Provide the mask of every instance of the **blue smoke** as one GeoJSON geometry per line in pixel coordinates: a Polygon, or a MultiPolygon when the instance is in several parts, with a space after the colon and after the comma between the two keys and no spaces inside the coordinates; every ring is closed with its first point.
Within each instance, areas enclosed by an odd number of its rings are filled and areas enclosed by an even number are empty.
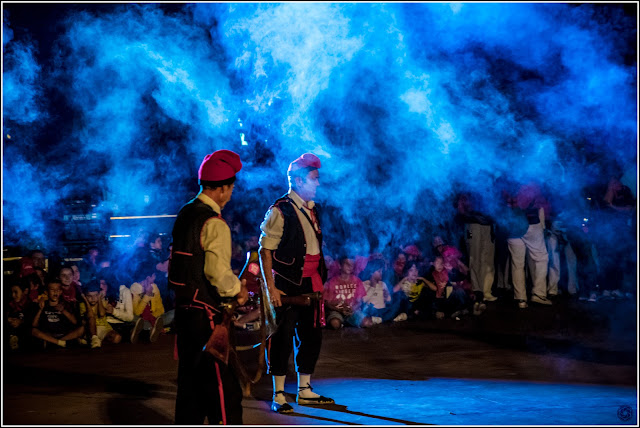
{"type": "MultiPolygon", "coordinates": [[[[310,150],[322,158],[320,198],[325,210],[328,245],[360,255],[413,241],[430,241],[429,232],[451,217],[451,195],[462,188],[483,194],[492,213],[502,209],[495,183],[506,179],[515,183],[540,182],[556,197],[578,194],[608,171],[609,163],[624,165],[636,155],[635,63],[628,61],[635,39],[635,22],[614,6],[543,4],[422,4],[298,3],[218,4],[197,3],[168,9],[152,4],[70,9],[61,23],[46,65],[24,60],[29,42],[12,38],[7,22],[3,25],[5,58],[4,121],[20,128],[26,140],[34,137],[24,130],[25,124],[56,115],[60,105],[48,104],[45,111],[35,103],[43,88],[59,95],[70,118],[52,145],[50,159],[57,153],[62,173],[31,174],[32,184],[59,183],[62,190],[51,201],[35,200],[28,211],[20,201],[21,192],[4,192],[5,218],[21,226],[4,239],[19,238],[41,219],[47,205],[90,186],[112,211],[125,215],[174,213],[196,191],[195,176],[203,155],[224,147],[240,152],[245,164],[232,202],[224,215],[243,220],[246,234],[254,234],[270,202],[287,190],[285,170],[290,161],[310,150]]],[[[43,166],[26,155],[25,148],[5,138],[4,180],[43,166]]]]}

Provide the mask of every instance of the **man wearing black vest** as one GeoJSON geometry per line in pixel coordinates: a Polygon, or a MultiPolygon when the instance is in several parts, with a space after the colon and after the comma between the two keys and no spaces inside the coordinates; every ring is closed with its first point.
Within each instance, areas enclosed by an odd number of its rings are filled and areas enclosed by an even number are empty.
{"type": "Polygon", "coordinates": [[[236,375],[223,359],[205,350],[213,331],[223,332],[223,309],[221,304],[235,299],[241,306],[249,297],[245,286],[231,270],[231,231],[221,216],[221,211],[231,198],[237,173],[243,166],[237,153],[226,150],[218,150],[204,158],[198,174],[201,191],[195,198],[182,207],[176,219],[172,234],[173,240],[168,279],[175,293],[175,324],[177,337],[178,371],[178,384],[175,414],[175,423],[183,425],[203,424],[206,416],[209,424],[242,424],[242,392],[236,375]]]}
{"type": "Polygon", "coordinates": [[[322,251],[322,235],[318,217],[318,211],[313,201],[319,181],[320,158],[310,153],[305,153],[290,164],[288,169],[289,191],[270,207],[261,226],[260,249],[260,259],[263,275],[270,299],[275,308],[277,329],[268,339],[266,355],[268,373],[272,375],[274,392],[271,409],[279,413],[291,413],[294,409],[285,401],[284,388],[289,358],[295,346],[294,358],[298,381],[297,403],[301,405],[335,403],[332,399],[318,395],[312,391],[310,381],[320,352],[324,322],[323,299],[309,299],[309,306],[284,303],[284,296],[318,296],[327,278],[327,272],[322,251]]]}

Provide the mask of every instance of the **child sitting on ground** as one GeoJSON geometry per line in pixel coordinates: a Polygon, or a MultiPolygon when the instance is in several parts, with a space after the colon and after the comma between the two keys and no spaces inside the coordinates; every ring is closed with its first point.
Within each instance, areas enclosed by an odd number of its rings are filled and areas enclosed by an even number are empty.
{"type": "Polygon", "coordinates": [[[466,293],[462,286],[458,285],[454,286],[449,282],[449,275],[445,265],[443,257],[437,256],[431,266],[425,277],[428,288],[423,289],[424,296],[420,297],[432,302],[435,311],[435,318],[441,319],[448,315],[454,318],[458,318],[462,315],[468,313],[468,298],[466,293]]]}
{"type": "Polygon", "coordinates": [[[132,295],[130,289],[125,285],[115,286],[115,277],[104,272],[100,272],[98,276],[100,283],[100,295],[103,307],[105,308],[107,323],[121,336],[125,335],[129,338],[134,327],[134,319],[132,295]]]}
{"type": "Polygon", "coordinates": [[[394,294],[394,298],[401,301],[405,299],[405,303],[400,305],[408,309],[409,317],[413,318],[417,317],[421,318],[430,315],[430,308],[424,305],[423,301],[419,300],[422,290],[426,285],[425,279],[419,276],[418,261],[407,262],[403,273],[404,277],[395,286],[393,290],[394,294]]]}
{"type": "Polygon", "coordinates": [[[94,279],[89,282],[85,288],[85,292],[86,300],[88,304],[88,309],[85,304],[80,306],[80,313],[82,317],[87,310],[93,311],[96,321],[96,332],[101,344],[102,343],[119,343],[122,338],[109,324],[107,320],[107,314],[101,296],[100,282],[94,279]]]}
{"type": "Polygon", "coordinates": [[[339,258],[340,270],[340,274],[332,278],[325,284],[324,293],[325,306],[327,310],[326,322],[329,327],[334,329],[338,329],[342,327],[344,323],[351,326],[362,327],[368,327],[372,325],[372,320],[361,312],[362,300],[365,294],[364,288],[361,281],[357,276],[353,275],[354,261],[346,256],[339,258]]]}
{"type": "Polygon", "coordinates": [[[39,308],[32,321],[32,335],[36,338],[55,345],[59,347],[66,347],[68,341],[81,338],[84,335],[85,329],[71,309],[69,303],[62,299],[62,286],[60,280],[52,280],[46,287],[47,300],[40,300],[38,304],[39,308]]]}
{"type": "Polygon", "coordinates": [[[7,312],[7,321],[8,327],[7,331],[9,338],[9,345],[12,352],[24,347],[25,340],[29,335],[29,329],[27,317],[27,306],[31,303],[28,297],[30,286],[30,282],[28,277],[23,277],[11,285],[11,295],[12,299],[9,303],[7,312]]]}
{"type": "Polygon", "coordinates": [[[149,342],[155,342],[158,338],[164,327],[164,321],[163,316],[165,312],[161,294],[155,282],[155,267],[153,264],[142,262],[138,266],[134,273],[133,279],[140,282],[134,282],[130,288],[132,295],[134,317],[137,317],[136,322],[131,334],[131,343],[137,343],[141,330],[149,330],[149,342]]]}
{"type": "Polygon", "coordinates": [[[361,275],[364,280],[363,285],[366,294],[363,298],[363,313],[371,317],[373,324],[390,321],[398,315],[398,307],[394,305],[387,285],[382,281],[385,264],[384,260],[380,259],[373,259],[368,262],[361,275]]]}

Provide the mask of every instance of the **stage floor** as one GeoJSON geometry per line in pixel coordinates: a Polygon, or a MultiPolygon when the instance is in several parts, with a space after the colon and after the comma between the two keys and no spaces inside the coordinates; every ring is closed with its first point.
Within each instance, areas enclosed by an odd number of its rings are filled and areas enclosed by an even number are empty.
{"type": "MultiPolygon", "coordinates": [[[[535,307],[519,310],[509,301],[489,302],[487,311],[478,317],[470,316],[461,320],[408,321],[364,329],[347,328],[339,331],[324,331],[324,344],[313,380],[314,391],[335,398],[336,405],[321,407],[295,405],[296,380],[293,371],[287,378],[286,389],[296,413],[281,416],[270,411],[271,379],[266,374],[252,390],[252,397],[243,401],[245,423],[255,425],[391,425],[395,424],[480,425],[637,425],[637,314],[635,301],[608,301],[595,303],[561,300],[551,307],[535,307]]],[[[173,423],[177,363],[172,359],[174,334],[161,335],[157,343],[105,345],[100,349],[63,349],[10,356],[5,348],[3,362],[3,425],[96,424],[156,425],[173,423]]]]}

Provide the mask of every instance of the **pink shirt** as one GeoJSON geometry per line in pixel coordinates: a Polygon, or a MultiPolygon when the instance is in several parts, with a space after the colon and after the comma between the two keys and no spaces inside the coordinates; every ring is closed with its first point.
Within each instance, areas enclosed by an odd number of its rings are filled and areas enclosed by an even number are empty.
{"type": "Polygon", "coordinates": [[[343,302],[350,306],[356,306],[361,303],[362,299],[366,294],[362,281],[356,276],[352,275],[346,280],[342,280],[340,275],[331,278],[325,285],[324,290],[324,299],[331,304],[336,305],[343,302]]]}

